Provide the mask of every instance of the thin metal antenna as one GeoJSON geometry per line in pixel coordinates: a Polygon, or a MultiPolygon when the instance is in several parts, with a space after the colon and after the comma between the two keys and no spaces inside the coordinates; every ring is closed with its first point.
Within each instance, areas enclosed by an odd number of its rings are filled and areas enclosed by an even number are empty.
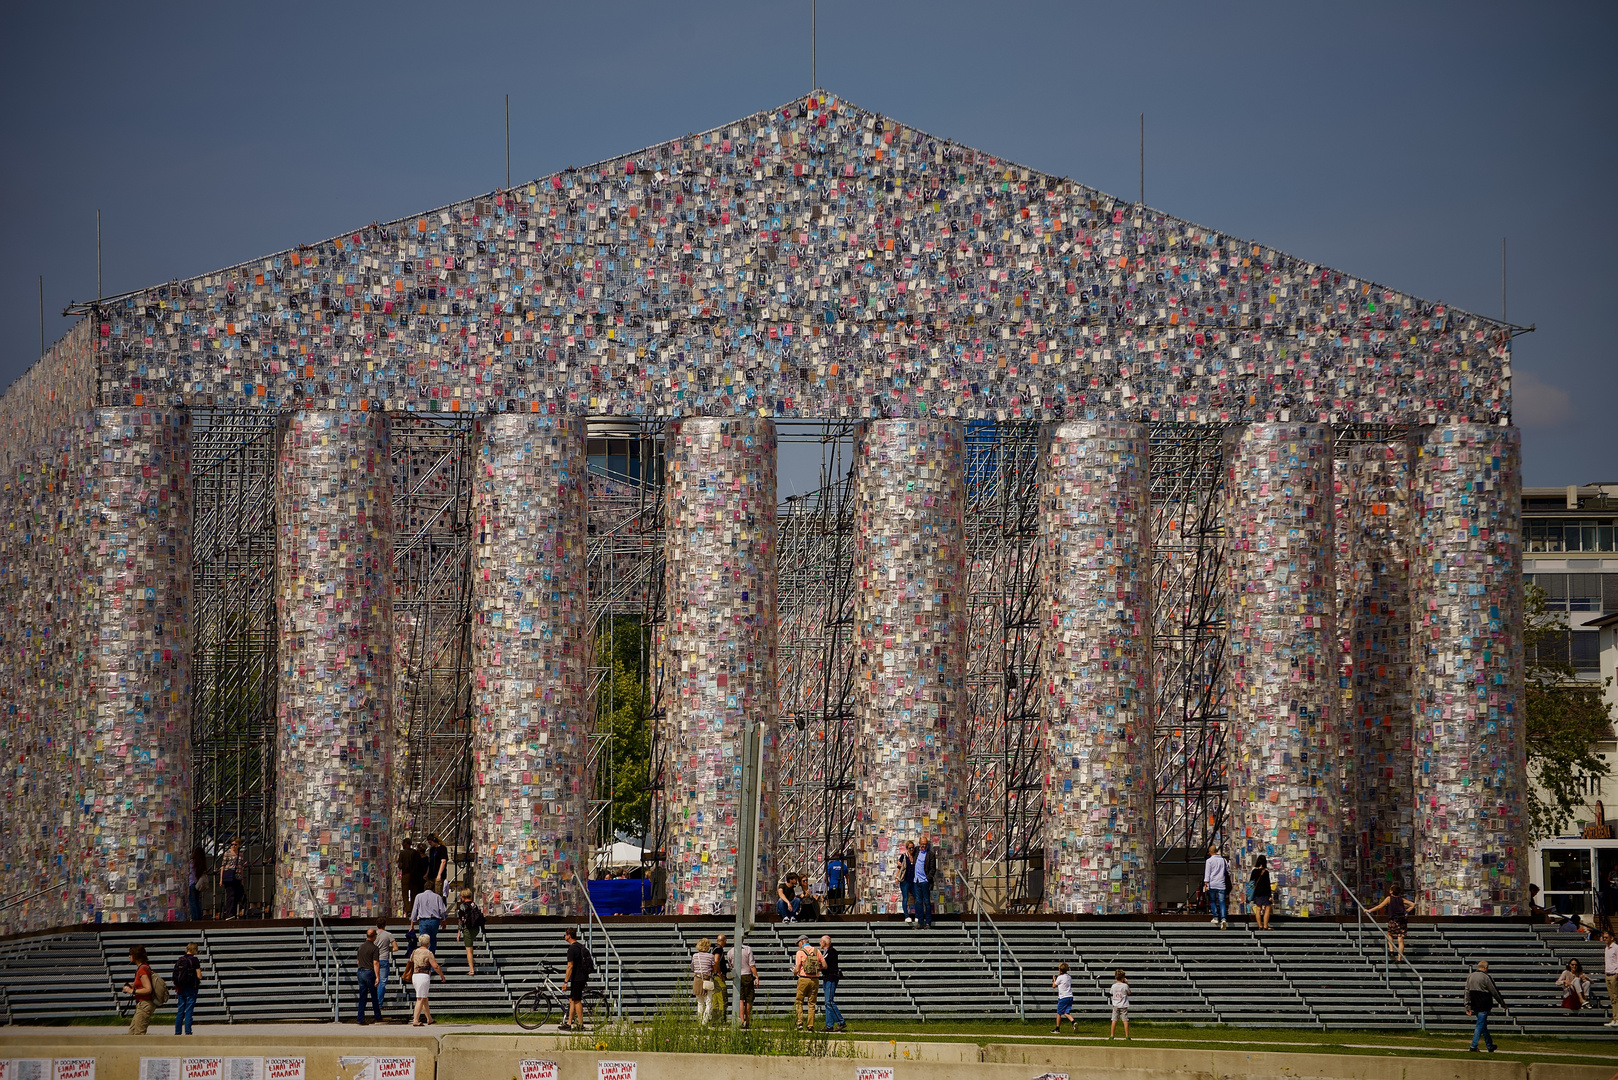
{"type": "Polygon", "coordinates": [[[43,356],[45,349],[45,327],[43,293],[43,278],[41,274],[39,277],[39,316],[40,338],[40,355],[43,356]]]}
{"type": "Polygon", "coordinates": [[[510,146],[509,107],[509,92],[505,96],[505,129],[506,179],[505,188],[509,191],[511,186],[510,173],[510,146]]]}
{"type": "Polygon", "coordinates": [[[96,212],[97,246],[97,298],[99,302],[103,295],[102,280],[102,252],[101,229],[101,212],[98,208],[96,212]]]}
{"type": "Polygon", "coordinates": [[[811,30],[811,49],[812,89],[818,89],[817,56],[817,0],[811,0],[812,21],[811,30]]]}
{"type": "Polygon", "coordinates": [[[1140,205],[1144,206],[1144,113],[1142,112],[1140,117],[1140,205]]]}
{"type": "Polygon", "coordinates": [[[1506,237],[1502,236],[1501,249],[1502,253],[1501,266],[1501,288],[1502,322],[1507,321],[1507,246],[1506,237]]]}

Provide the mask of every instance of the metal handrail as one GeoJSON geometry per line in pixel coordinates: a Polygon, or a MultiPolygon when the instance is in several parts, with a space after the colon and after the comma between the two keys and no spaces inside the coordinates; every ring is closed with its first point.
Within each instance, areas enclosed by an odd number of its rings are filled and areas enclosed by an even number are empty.
{"type": "MultiPolygon", "coordinates": [[[[1379,923],[1354,892],[1335,871],[1328,871],[1356,906],[1358,939],[1356,949],[1360,956],[1364,959],[1363,921],[1367,919],[1376,927],[1380,927],[1379,923]]],[[[1408,958],[1401,958],[1417,979],[1420,1014],[1419,1018],[1420,1030],[1426,1031],[1425,992],[1425,980],[1421,973],[1408,958]]],[[[1388,948],[1384,954],[1383,978],[1391,993],[1392,991],[1390,968],[1392,949],[1388,948]]],[[[1387,930],[1383,927],[1382,931],[1386,936],[1387,930]]]]}
{"type": "Polygon", "coordinates": [[[974,911],[977,921],[977,934],[975,946],[980,956],[987,962],[987,958],[983,953],[981,942],[981,929],[983,920],[987,918],[991,929],[997,941],[997,965],[996,978],[1004,988],[1004,975],[1003,966],[1005,957],[1009,956],[1018,971],[1019,981],[1018,1007],[1020,1020],[1026,1020],[1026,1000],[1025,969],[991,916],[986,915],[984,898],[979,884],[969,879],[959,871],[952,871],[959,881],[971,891],[974,901],[974,911]]]}
{"type": "MultiPolygon", "coordinates": [[[[327,962],[330,966],[330,994],[333,1012],[332,1021],[338,1023],[340,1016],[340,977],[335,948],[320,913],[320,906],[316,898],[311,884],[306,879],[304,883],[306,893],[310,899],[314,925],[326,946],[327,962]]],[[[314,957],[324,988],[327,984],[326,965],[322,964],[316,951],[314,957]]]]}
{"type": "Polygon", "coordinates": [[[65,878],[55,884],[26,894],[15,894],[0,901],[0,911],[10,907],[67,885],[71,882],[71,878],[65,878]]]}
{"type": "MultiPolygon", "coordinates": [[[[599,925],[607,947],[609,959],[608,972],[605,981],[610,981],[614,988],[614,1009],[616,1018],[622,1019],[622,979],[624,960],[614,944],[606,927],[595,907],[584,882],[575,870],[573,877],[576,885],[584,897],[589,916],[587,933],[593,938],[594,928],[599,925]],[[611,964],[615,959],[616,965],[611,964]]],[[[593,952],[593,939],[587,947],[593,952]]]]}

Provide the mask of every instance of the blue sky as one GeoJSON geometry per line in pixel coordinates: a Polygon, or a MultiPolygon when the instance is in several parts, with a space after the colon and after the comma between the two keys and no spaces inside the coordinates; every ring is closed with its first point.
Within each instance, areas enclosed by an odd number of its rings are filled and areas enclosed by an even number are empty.
{"type": "MultiPolygon", "coordinates": [[[[1516,342],[1516,404],[1530,485],[1618,481],[1610,416],[1618,399],[1618,260],[1614,260],[1618,111],[1618,4],[1132,4],[821,1],[817,81],[859,105],[1038,168],[1130,197],[1139,189],[1139,113],[1146,113],[1146,199],[1154,207],[1427,297],[1498,316],[1501,237],[1509,241],[1508,317],[1538,329],[1516,342]]],[[[425,4],[400,0],[390,4],[55,4],[12,9],[0,47],[0,194],[13,219],[0,246],[0,385],[18,376],[39,355],[38,275],[44,274],[47,341],[65,331],[64,305],[95,296],[95,209],[103,210],[104,291],[112,293],[198,272],[492,189],[504,183],[503,94],[510,94],[513,181],[593,161],[774,106],[810,89],[809,3],[425,4]]]]}

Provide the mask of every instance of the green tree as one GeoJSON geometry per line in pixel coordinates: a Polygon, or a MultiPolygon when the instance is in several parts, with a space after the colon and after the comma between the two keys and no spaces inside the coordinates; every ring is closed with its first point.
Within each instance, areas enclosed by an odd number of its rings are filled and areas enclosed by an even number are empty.
{"type": "Polygon", "coordinates": [[[597,704],[598,729],[611,729],[611,793],[614,830],[633,836],[644,836],[649,819],[651,800],[649,770],[651,748],[650,719],[646,714],[646,637],[638,616],[618,615],[602,625],[597,642],[597,664],[610,670],[598,689],[597,704]]]}
{"type": "Polygon", "coordinates": [[[1612,678],[1600,683],[1578,680],[1568,659],[1566,618],[1547,608],[1545,592],[1533,583],[1526,586],[1525,619],[1526,744],[1529,774],[1534,781],[1529,790],[1531,829],[1536,840],[1561,834],[1582,803],[1582,789],[1585,777],[1608,775],[1609,765],[1595,754],[1598,742],[1612,737],[1612,722],[1604,693],[1612,678]]]}

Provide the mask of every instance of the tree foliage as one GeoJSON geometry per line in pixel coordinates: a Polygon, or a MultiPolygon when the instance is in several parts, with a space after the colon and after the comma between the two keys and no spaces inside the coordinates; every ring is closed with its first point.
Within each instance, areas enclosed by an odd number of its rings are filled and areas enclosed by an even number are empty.
{"type": "Polygon", "coordinates": [[[646,833],[650,812],[650,717],[646,715],[645,677],[648,642],[637,616],[619,615],[602,625],[597,642],[598,665],[610,668],[610,674],[597,690],[597,721],[607,720],[612,731],[611,784],[613,826],[617,833],[640,837],[646,833]]]}
{"type": "Polygon", "coordinates": [[[1564,616],[1547,608],[1545,592],[1531,583],[1526,589],[1525,618],[1526,745],[1530,777],[1536,782],[1529,787],[1531,830],[1535,840],[1559,835],[1583,803],[1582,791],[1586,776],[1607,776],[1610,766],[1596,754],[1597,742],[1612,737],[1612,723],[1604,693],[1610,678],[1601,683],[1577,680],[1572,666],[1562,660],[1563,653],[1558,647],[1568,630],[1564,616]]]}

